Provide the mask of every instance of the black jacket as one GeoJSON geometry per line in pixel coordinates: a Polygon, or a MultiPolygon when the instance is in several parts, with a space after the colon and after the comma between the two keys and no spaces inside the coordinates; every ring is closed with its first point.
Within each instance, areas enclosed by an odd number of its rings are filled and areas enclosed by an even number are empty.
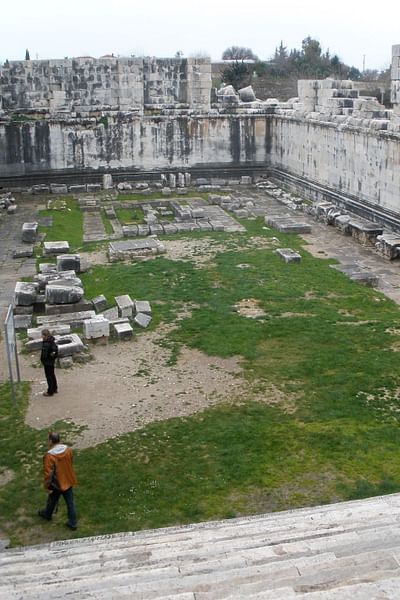
{"type": "Polygon", "coordinates": [[[44,366],[49,366],[54,365],[56,359],[58,355],[58,348],[56,344],[53,336],[51,336],[42,343],[41,361],[44,366]]]}

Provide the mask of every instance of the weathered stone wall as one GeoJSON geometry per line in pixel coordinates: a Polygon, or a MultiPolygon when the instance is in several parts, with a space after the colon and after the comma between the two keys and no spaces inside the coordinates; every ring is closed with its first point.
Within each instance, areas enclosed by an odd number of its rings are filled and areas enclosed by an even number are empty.
{"type": "Polygon", "coordinates": [[[269,165],[279,168],[319,184],[385,209],[400,213],[400,136],[384,131],[376,131],[359,128],[338,126],[334,124],[275,116],[271,118],[269,165]]]}
{"type": "Polygon", "coordinates": [[[99,120],[91,119],[67,122],[58,120],[0,124],[0,156],[5,157],[0,162],[0,175],[26,174],[42,170],[117,168],[136,168],[148,170],[160,170],[167,167],[187,168],[191,166],[213,164],[268,163],[268,121],[264,115],[258,116],[184,116],[160,117],[110,116],[99,120]]]}
{"type": "Polygon", "coordinates": [[[208,110],[210,106],[211,74],[211,65],[209,59],[194,59],[119,58],[110,56],[98,59],[87,57],[59,60],[15,61],[4,64],[0,69],[0,105],[5,111],[36,110],[45,110],[51,113],[64,112],[74,114],[106,109],[142,111],[145,105],[187,105],[195,109],[208,110]]]}

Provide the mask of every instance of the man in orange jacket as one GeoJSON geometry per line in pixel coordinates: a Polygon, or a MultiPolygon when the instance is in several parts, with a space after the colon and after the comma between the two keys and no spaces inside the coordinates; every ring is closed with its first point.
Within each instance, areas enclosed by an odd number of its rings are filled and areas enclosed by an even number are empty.
{"type": "Polygon", "coordinates": [[[55,432],[50,432],[48,436],[48,450],[43,458],[44,486],[48,493],[47,503],[45,509],[38,511],[38,515],[47,520],[51,520],[54,511],[57,505],[60,495],[63,495],[67,508],[68,520],[65,525],[74,531],[77,527],[77,521],[73,495],[73,487],[77,482],[72,463],[72,450],[65,445],[60,443],[60,435],[55,432]]]}

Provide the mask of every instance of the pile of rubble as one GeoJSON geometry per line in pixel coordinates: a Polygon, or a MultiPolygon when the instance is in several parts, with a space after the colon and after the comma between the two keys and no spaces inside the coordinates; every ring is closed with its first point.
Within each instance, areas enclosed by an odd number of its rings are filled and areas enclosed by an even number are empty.
{"type": "Polygon", "coordinates": [[[65,241],[44,243],[44,256],[55,256],[56,262],[39,264],[39,270],[32,282],[18,281],[15,286],[14,297],[14,320],[16,329],[27,329],[26,351],[40,350],[42,341],[41,332],[45,327],[54,335],[59,351],[59,365],[65,368],[71,366],[73,362],[85,362],[88,358],[87,347],[81,338],[85,340],[101,339],[106,340],[112,335],[118,339],[124,340],[133,337],[134,326],[143,328],[148,326],[152,319],[150,302],[141,300],[133,300],[127,295],[115,296],[115,307],[109,308],[105,297],[101,295],[89,301],[84,298],[84,289],[79,275],[82,271],[80,254],[69,254],[69,244],[65,241]],[[82,330],[80,335],[73,330],[82,330]],[[35,319],[36,327],[31,326],[35,319]]]}

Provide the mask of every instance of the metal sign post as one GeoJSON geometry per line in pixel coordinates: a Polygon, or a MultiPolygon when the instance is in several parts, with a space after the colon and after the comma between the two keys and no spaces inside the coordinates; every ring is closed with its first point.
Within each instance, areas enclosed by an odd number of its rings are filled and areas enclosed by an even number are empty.
{"type": "Polygon", "coordinates": [[[21,382],[20,373],[16,340],[16,336],[12,306],[10,305],[8,309],[6,318],[4,323],[6,348],[8,361],[9,372],[9,376],[11,387],[13,406],[16,407],[16,398],[13,374],[13,358],[15,361],[17,376],[17,382],[21,382]]]}

